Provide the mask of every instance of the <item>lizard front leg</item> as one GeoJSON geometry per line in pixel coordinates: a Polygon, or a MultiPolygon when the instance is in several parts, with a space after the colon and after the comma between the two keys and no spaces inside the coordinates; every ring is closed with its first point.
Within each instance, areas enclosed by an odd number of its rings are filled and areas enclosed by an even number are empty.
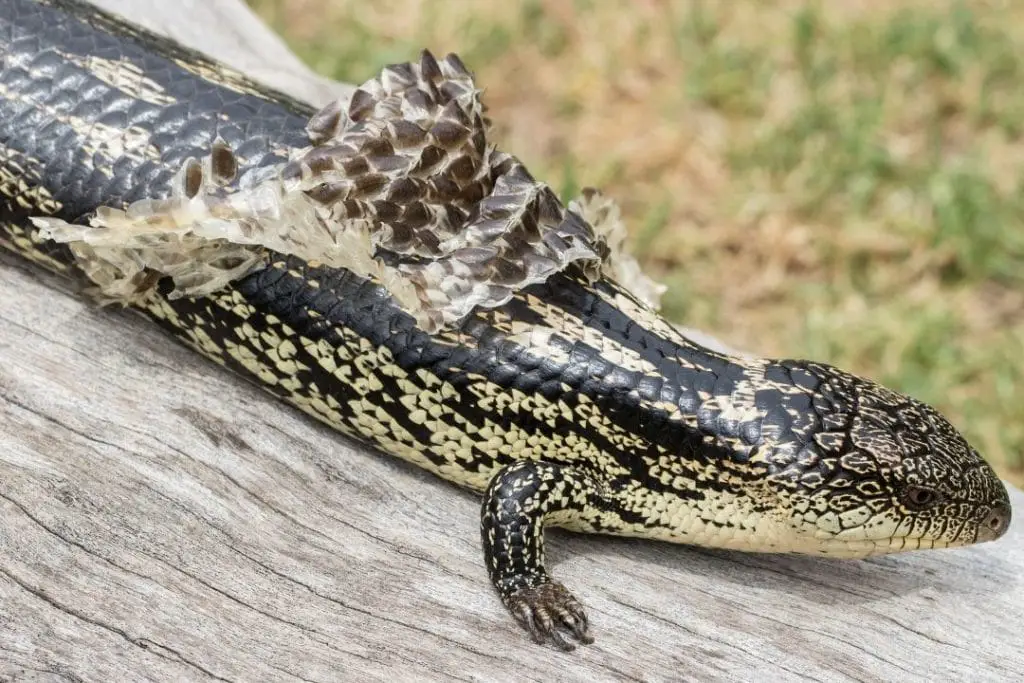
{"type": "Polygon", "coordinates": [[[606,506],[606,485],[590,470],[577,466],[539,461],[520,461],[501,468],[492,479],[485,493],[482,511],[482,535],[485,558],[491,580],[506,607],[537,643],[550,641],[566,651],[575,648],[562,632],[569,632],[581,643],[594,642],[588,631],[588,620],[581,604],[563,585],[550,577],[544,566],[544,526],[558,526],[578,530],[594,530],[596,520],[606,506]]]}

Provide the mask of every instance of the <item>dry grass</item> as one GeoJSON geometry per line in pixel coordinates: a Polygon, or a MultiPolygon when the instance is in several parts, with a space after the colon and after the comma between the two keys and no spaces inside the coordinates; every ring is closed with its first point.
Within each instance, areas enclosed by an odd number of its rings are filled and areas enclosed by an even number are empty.
{"type": "Polygon", "coordinates": [[[502,144],[566,196],[584,185],[599,185],[621,201],[646,269],[671,285],[665,308],[669,317],[713,331],[731,343],[765,354],[812,357],[858,371],[935,404],[951,416],[1009,479],[1024,484],[1024,56],[1024,8],[1019,3],[988,1],[707,2],[544,0],[521,2],[450,0],[250,0],[252,4],[314,68],[337,79],[362,83],[386,63],[413,59],[421,47],[460,53],[482,84],[502,144]]]}

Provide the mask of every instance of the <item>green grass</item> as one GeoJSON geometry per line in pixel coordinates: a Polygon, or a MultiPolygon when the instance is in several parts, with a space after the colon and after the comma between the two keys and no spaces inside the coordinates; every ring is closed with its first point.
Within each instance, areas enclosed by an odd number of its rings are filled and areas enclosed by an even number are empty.
{"type": "Polygon", "coordinates": [[[980,0],[926,2],[899,0],[856,3],[740,0],[730,2],[605,3],[534,0],[525,3],[391,0],[251,0],[314,69],[343,81],[360,82],[373,76],[384,63],[413,59],[423,46],[440,53],[456,50],[476,73],[502,144],[566,197],[595,184],[619,199],[644,267],[668,284],[665,314],[762,354],[819,358],[864,374],[939,406],[1006,476],[1024,484],[1024,15],[1024,6],[980,0]]]}
{"type": "MultiPolygon", "coordinates": [[[[796,78],[787,115],[771,121],[728,149],[729,165],[746,188],[784,197],[782,211],[815,225],[821,278],[793,289],[791,306],[809,312],[802,326],[801,353],[859,368],[948,412],[1009,473],[1022,468],[1024,409],[1024,315],[1019,295],[1024,289],[1024,209],[1021,186],[1024,158],[1009,158],[1019,141],[1019,129],[1013,122],[1022,105],[1019,45],[995,17],[986,18],[961,2],[948,7],[897,11],[884,22],[873,18],[832,23],[813,5],[793,15],[791,35],[796,78]],[[1010,310],[983,310],[1008,298],[1010,310]],[[994,154],[1005,157],[998,167],[990,163],[994,154]]],[[[764,56],[772,71],[783,71],[785,63],[764,56]]],[[[742,106],[742,113],[767,111],[770,105],[742,106]]]]}

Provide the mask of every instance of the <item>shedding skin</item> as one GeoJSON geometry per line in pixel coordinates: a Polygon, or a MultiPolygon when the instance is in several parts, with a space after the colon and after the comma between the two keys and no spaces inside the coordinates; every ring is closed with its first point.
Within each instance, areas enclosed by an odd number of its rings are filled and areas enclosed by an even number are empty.
{"type": "Polygon", "coordinates": [[[508,302],[516,292],[576,265],[590,282],[604,275],[635,284],[649,304],[655,306],[664,288],[644,278],[634,258],[623,249],[625,230],[615,203],[590,189],[567,210],[547,185],[534,179],[519,161],[491,144],[479,88],[456,54],[439,61],[425,50],[418,63],[392,65],[359,88],[346,105],[333,101],[311,117],[305,128],[311,145],[290,152],[288,162],[252,171],[231,188],[240,164],[228,144],[217,138],[205,159],[187,159],[173,180],[168,199],[143,198],[122,209],[102,206],[85,226],[50,217],[33,218],[41,237],[68,244],[93,282],[96,297],[106,303],[141,304],[156,292],[156,280],[141,276],[150,270],[174,281],[171,297],[205,296],[265,265],[266,250],[294,255],[379,280],[424,330],[435,332],[458,325],[476,308],[494,308],[508,302]]]}

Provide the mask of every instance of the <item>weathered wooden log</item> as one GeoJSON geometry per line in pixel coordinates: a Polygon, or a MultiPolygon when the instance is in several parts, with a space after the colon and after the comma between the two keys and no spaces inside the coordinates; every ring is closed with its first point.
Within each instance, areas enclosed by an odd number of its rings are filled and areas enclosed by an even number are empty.
{"type": "MultiPolygon", "coordinates": [[[[480,557],[477,499],[401,462],[364,450],[169,340],[143,320],[123,311],[99,310],[60,291],[30,267],[6,258],[0,264],[0,680],[474,680],[1019,680],[1024,671],[1024,523],[1019,518],[1002,541],[970,548],[847,562],[715,552],[665,544],[551,533],[550,565],[587,605],[598,642],[569,655],[531,644],[493,595],[480,557]]],[[[205,51],[279,88],[320,104],[339,89],[312,75],[238,0],[186,2],[108,0],[102,4],[205,51]]],[[[1013,504],[1024,510],[1024,493],[1012,491],[1013,504]]]]}

